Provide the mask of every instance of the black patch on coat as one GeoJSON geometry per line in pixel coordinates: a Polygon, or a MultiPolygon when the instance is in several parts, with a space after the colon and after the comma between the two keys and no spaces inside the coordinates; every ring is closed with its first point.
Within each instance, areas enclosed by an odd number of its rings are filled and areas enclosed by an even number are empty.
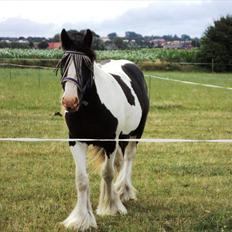
{"type": "MultiPolygon", "coordinates": [[[[106,105],[102,104],[97,93],[95,83],[91,88],[87,89],[83,98],[83,101],[89,102],[87,106],[82,104],[77,112],[68,112],[65,114],[65,118],[67,125],[69,129],[69,136],[71,139],[76,138],[85,139],[83,138],[89,139],[87,138],[96,139],[115,139],[116,135],[116,131],[118,123],[118,121],[105,106],[106,105]]],[[[108,157],[115,150],[116,146],[116,142],[92,141],[86,141],[87,145],[92,144],[104,148],[108,157]]],[[[74,146],[76,142],[69,142],[70,146],[74,146]]]]}
{"type": "MultiPolygon", "coordinates": [[[[124,155],[126,147],[127,146],[129,142],[125,141],[119,141],[119,145],[122,151],[123,155],[124,155]]],[[[131,137],[129,135],[125,135],[121,133],[119,137],[119,139],[128,139],[131,137]]]]}
{"type": "Polygon", "coordinates": [[[135,100],[133,95],[132,94],[130,89],[121,78],[120,76],[113,74],[111,74],[121,87],[126,97],[129,104],[131,105],[135,105],[135,100]]]}
{"type": "Polygon", "coordinates": [[[136,65],[132,63],[129,63],[122,66],[122,70],[126,73],[131,80],[131,84],[134,91],[137,96],[138,99],[141,106],[142,111],[142,115],[141,120],[139,125],[135,130],[130,133],[130,136],[136,136],[136,138],[141,138],[142,134],[144,130],[145,125],[147,116],[149,109],[149,101],[147,91],[147,86],[142,72],[136,65]]]}

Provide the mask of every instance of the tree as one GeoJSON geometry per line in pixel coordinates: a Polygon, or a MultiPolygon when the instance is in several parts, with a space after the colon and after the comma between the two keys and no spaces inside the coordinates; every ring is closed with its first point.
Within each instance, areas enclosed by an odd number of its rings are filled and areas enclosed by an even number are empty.
{"type": "Polygon", "coordinates": [[[116,49],[126,49],[126,46],[122,38],[118,37],[115,37],[112,42],[113,42],[114,46],[115,44],[116,49]]]}
{"type": "Polygon", "coordinates": [[[222,17],[214,22],[214,25],[208,27],[205,32],[201,40],[200,53],[200,57],[201,61],[206,62],[211,62],[213,58],[215,65],[215,71],[228,71],[232,70],[232,35],[232,15],[229,15],[225,17],[222,17]]]}
{"type": "Polygon", "coordinates": [[[117,34],[118,33],[113,32],[107,35],[107,37],[111,40],[112,40],[117,37],[118,37],[117,34]]]}
{"type": "Polygon", "coordinates": [[[190,36],[186,34],[182,34],[181,36],[181,40],[186,41],[192,40],[191,39],[191,37],[190,36]]]}
{"type": "Polygon", "coordinates": [[[38,48],[41,49],[47,49],[48,47],[48,42],[46,41],[42,41],[38,44],[38,48]]]}
{"type": "Polygon", "coordinates": [[[60,42],[60,34],[58,33],[59,34],[55,34],[54,37],[49,41],[54,42],[60,42]]]}
{"type": "Polygon", "coordinates": [[[125,32],[125,38],[129,40],[139,40],[143,38],[144,37],[140,34],[135,33],[135,32],[134,32],[129,31],[125,32]]]}
{"type": "Polygon", "coordinates": [[[104,43],[99,37],[95,36],[93,38],[92,48],[95,50],[105,50],[105,44],[104,43]]]}
{"type": "MultiPolygon", "coordinates": [[[[175,40],[173,36],[171,35],[163,35],[163,39],[165,39],[167,41],[174,41],[175,40]]],[[[178,36],[176,39],[179,40],[178,36]]]]}
{"type": "Polygon", "coordinates": [[[200,46],[200,39],[196,37],[192,39],[191,38],[192,44],[192,46],[195,47],[199,48],[200,46]]]}
{"type": "Polygon", "coordinates": [[[180,39],[176,34],[174,35],[172,40],[175,41],[181,40],[180,39]]]}

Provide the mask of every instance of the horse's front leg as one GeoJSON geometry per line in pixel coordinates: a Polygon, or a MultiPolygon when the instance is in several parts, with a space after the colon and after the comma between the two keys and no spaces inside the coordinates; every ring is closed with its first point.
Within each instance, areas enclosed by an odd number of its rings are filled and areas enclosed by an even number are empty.
{"type": "Polygon", "coordinates": [[[76,164],[76,185],[78,197],[77,203],[75,207],[71,213],[66,220],[65,220],[61,223],[67,228],[71,228],[83,230],[86,230],[92,227],[96,228],[97,226],[95,218],[93,214],[91,205],[90,200],[89,187],[89,183],[88,176],[86,168],[86,161],[87,145],[83,143],[76,142],[74,146],[70,146],[70,149],[76,164]]]}
{"type": "Polygon", "coordinates": [[[102,174],[102,175],[99,204],[97,208],[97,214],[100,215],[114,215],[117,213],[124,214],[128,213],[125,207],[122,203],[120,199],[119,195],[115,190],[113,183],[114,173],[115,173],[114,168],[114,162],[117,149],[115,149],[115,150],[108,158],[106,154],[105,155],[105,161],[103,165],[102,174]]]}

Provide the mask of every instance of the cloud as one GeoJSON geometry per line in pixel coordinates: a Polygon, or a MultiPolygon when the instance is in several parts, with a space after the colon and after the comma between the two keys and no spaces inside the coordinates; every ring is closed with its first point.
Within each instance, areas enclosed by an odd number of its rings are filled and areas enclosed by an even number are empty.
{"type": "Polygon", "coordinates": [[[69,28],[91,28],[99,34],[105,35],[111,32],[116,32],[123,35],[125,31],[135,31],[144,35],[148,35],[181,34],[188,34],[192,36],[201,36],[208,25],[209,26],[216,19],[232,12],[232,2],[223,0],[221,1],[176,1],[155,1],[145,8],[130,10],[113,20],[108,20],[101,23],[96,23],[92,21],[77,23],[67,23],[62,26],[69,28]]]}
{"type": "Polygon", "coordinates": [[[24,19],[20,17],[15,17],[13,18],[9,18],[4,21],[0,22],[0,37],[7,37],[7,36],[11,37],[26,36],[24,37],[31,36],[53,36],[56,32],[56,28],[55,24],[50,23],[46,24],[36,22],[26,19],[24,19]]]}
{"type": "MultiPolygon", "coordinates": [[[[156,0],[143,7],[130,9],[126,11],[122,11],[121,15],[118,15],[114,18],[111,17],[107,20],[96,20],[96,17],[86,17],[85,21],[76,19],[76,23],[72,18],[64,18],[62,22],[58,23],[48,23],[39,23],[20,17],[10,18],[0,23],[0,36],[42,36],[51,37],[55,34],[61,31],[63,27],[67,29],[77,29],[77,30],[89,28],[93,30],[98,34],[102,35],[106,35],[111,32],[116,32],[120,35],[124,35],[125,31],[134,31],[146,35],[154,35],[175,34],[179,35],[183,34],[187,34],[200,37],[209,25],[213,24],[213,21],[232,12],[232,1],[228,0],[223,0],[219,1],[215,0],[168,0],[162,1],[156,0]]],[[[131,4],[136,4],[136,1],[130,0],[131,4]]],[[[112,6],[112,16],[114,10],[112,6]]]]}

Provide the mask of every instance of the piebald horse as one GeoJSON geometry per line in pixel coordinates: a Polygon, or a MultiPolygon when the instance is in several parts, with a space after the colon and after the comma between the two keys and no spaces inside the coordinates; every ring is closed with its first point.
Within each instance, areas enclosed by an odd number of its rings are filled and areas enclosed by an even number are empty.
{"type": "Polygon", "coordinates": [[[61,72],[61,82],[63,89],[62,104],[65,109],[65,118],[69,131],[69,138],[74,139],[94,139],[94,141],[70,141],[69,146],[75,162],[76,168],[76,185],[78,197],[77,203],[70,215],[61,223],[67,228],[72,228],[81,230],[85,230],[97,227],[90,200],[90,191],[86,163],[86,157],[88,145],[92,145],[102,149],[104,152],[104,162],[102,165],[100,194],[99,203],[96,211],[98,215],[105,215],[126,214],[127,210],[124,205],[123,202],[136,198],[136,191],[131,182],[132,162],[136,154],[137,142],[118,141],[118,139],[141,138],[144,129],[149,107],[149,103],[146,85],[143,74],[139,68],[132,62],[125,60],[110,60],[103,63],[96,63],[96,58],[95,53],[91,48],[93,37],[92,31],[88,30],[84,33],[68,34],[64,28],[61,33],[61,40],[64,53],[57,67],[61,72]],[[114,163],[116,154],[123,156],[123,163],[115,182],[113,182],[115,172],[114,167],[114,163]],[[96,141],[99,139],[109,139],[112,141],[96,141]]]}

